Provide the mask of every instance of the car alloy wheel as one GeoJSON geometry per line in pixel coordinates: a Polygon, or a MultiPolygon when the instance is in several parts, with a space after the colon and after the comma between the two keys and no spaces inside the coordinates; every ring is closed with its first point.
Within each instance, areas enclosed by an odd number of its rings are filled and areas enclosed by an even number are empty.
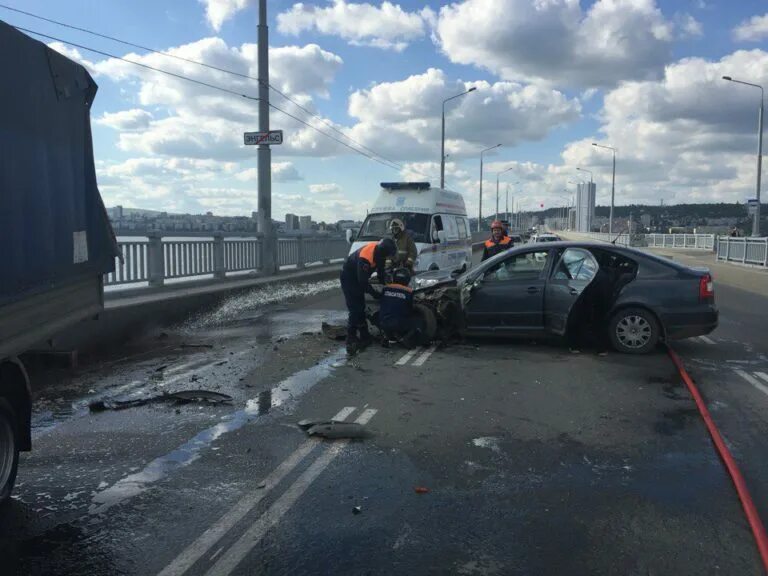
{"type": "Polygon", "coordinates": [[[616,338],[622,345],[630,349],[638,349],[642,348],[648,344],[652,337],[653,331],[652,327],[644,317],[637,315],[627,315],[620,320],[616,326],[616,338]]]}

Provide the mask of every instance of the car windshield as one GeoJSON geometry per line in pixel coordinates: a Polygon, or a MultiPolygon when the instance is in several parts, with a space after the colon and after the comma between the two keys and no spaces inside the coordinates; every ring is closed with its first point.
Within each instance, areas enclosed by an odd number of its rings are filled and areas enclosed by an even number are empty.
{"type": "Polygon", "coordinates": [[[359,240],[377,240],[389,235],[389,227],[392,220],[396,218],[402,220],[406,229],[415,242],[427,242],[429,226],[429,215],[425,214],[409,213],[379,213],[369,215],[366,219],[357,238],[359,240]]]}

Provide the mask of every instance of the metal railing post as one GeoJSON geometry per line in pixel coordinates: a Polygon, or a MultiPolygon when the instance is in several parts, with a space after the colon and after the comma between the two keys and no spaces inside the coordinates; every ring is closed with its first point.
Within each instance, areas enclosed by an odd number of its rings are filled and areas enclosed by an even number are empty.
{"type": "Polygon", "coordinates": [[[147,257],[148,283],[150,287],[156,287],[163,286],[165,277],[165,267],[162,238],[162,234],[158,232],[151,232],[148,234],[147,257]]]}
{"type": "Polygon", "coordinates": [[[331,261],[331,242],[327,239],[323,239],[323,250],[322,254],[326,256],[322,259],[322,263],[326,265],[330,265],[331,261]]]}
{"type": "Polygon", "coordinates": [[[743,245],[744,246],[742,259],[742,263],[746,263],[747,257],[747,253],[748,243],[747,239],[745,239],[743,245]]]}
{"type": "Polygon", "coordinates": [[[763,265],[764,267],[768,267],[768,238],[764,238],[763,241],[764,260],[763,265]]]}
{"type": "Polygon", "coordinates": [[[301,235],[297,237],[297,269],[303,269],[305,266],[305,238],[301,235]]]}
{"type": "Polygon", "coordinates": [[[226,273],[224,251],[224,238],[222,233],[214,233],[213,238],[213,261],[214,277],[217,279],[222,279],[226,278],[226,273]]]}

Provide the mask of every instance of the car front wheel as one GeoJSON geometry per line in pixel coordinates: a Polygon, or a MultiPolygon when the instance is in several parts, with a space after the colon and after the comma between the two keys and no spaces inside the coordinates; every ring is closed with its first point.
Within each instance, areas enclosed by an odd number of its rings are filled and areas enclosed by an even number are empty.
{"type": "Polygon", "coordinates": [[[16,478],[19,456],[19,442],[17,422],[15,412],[9,403],[4,399],[0,397],[0,506],[9,500],[16,478]]]}
{"type": "Polygon", "coordinates": [[[658,342],[660,335],[659,323],[651,312],[640,308],[628,308],[615,313],[609,324],[609,335],[611,343],[614,349],[619,352],[633,354],[643,354],[651,352],[658,342]]]}

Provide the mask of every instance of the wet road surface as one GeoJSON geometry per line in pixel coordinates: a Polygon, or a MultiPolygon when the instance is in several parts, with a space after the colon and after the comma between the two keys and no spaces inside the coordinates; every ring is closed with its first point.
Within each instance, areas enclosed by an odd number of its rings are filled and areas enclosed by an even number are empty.
{"type": "MultiPolygon", "coordinates": [[[[280,303],[261,292],[152,334],[74,373],[46,368],[33,373],[38,389],[34,451],[22,456],[16,497],[0,519],[0,555],[9,574],[606,574],[761,574],[757,553],[734,492],[674,367],[662,352],[641,358],[619,355],[571,354],[559,343],[469,341],[442,349],[405,350],[374,347],[348,362],[339,345],[318,335],[321,320],[342,320],[344,303],[332,283],[314,286],[315,295],[280,303]],[[127,394],[137,396],[192,388],[213,390],[233,396],[232,405],[154,404],[118,411],[88,412],[89,401],[127,394]],[[335,418],[365,422],[374,435],[360,441],[310,439],[295,423],[304,418],[335,418]]],[[[768,396],[743,375],[760,380],[768,368],[742,294],[717,292],[724,322],[711,337],[677,344],[745,474],[764,519],[768,513],[768,471],[765,462],[768,396]]]]}

